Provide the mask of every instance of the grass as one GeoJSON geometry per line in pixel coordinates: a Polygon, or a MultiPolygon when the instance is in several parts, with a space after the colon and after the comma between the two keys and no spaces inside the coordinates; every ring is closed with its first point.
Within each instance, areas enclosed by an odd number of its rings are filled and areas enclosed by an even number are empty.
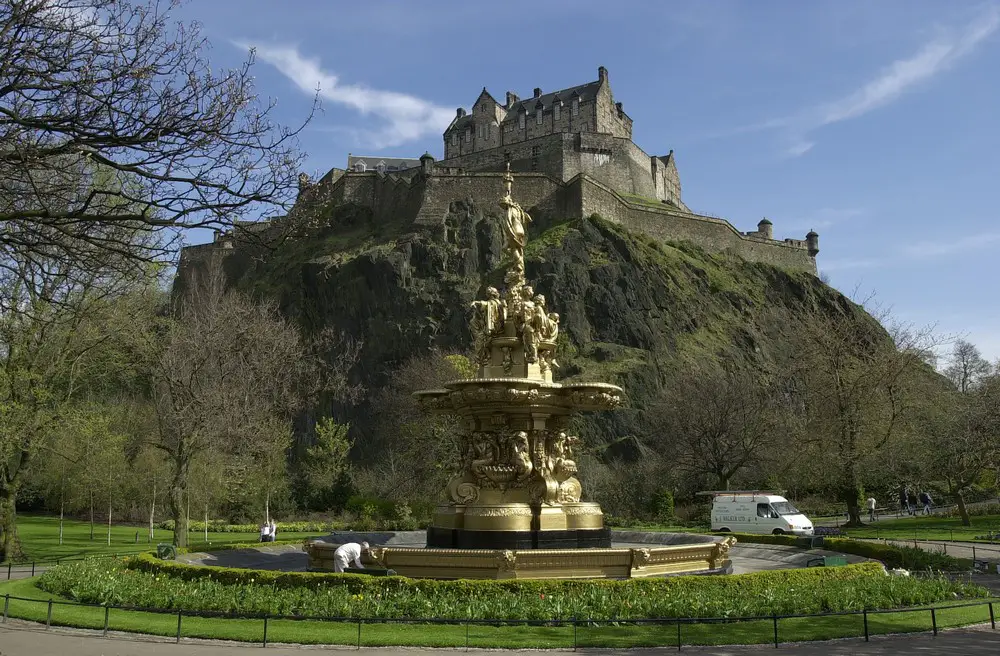
{"type": "MultiPolygon", "coordinates": [[[[41,562],[95,555],[131,554],[154,550],[157,543],[172,543],[173,532],[155,528],[153,540],[149,540],[149,526],[113,525],[111,531],[111,545],[107,544],[107,525],[95,524],[94,539],[90,539],[90,523],[68,519],[64,521],[63,540],[59,545],[59,522],[57,517],[37,515],[18,515],[18,530],[25,556],[25,561],[41,562]]],[[[259,533],[223,533],[209,531],[209,543],[204,543],[204,533],[189,533],[190,547],[195,551],[225,547],[236,544],[255,543],[259,540],[259,533]]],[[[278,533],[279,541],[304,539],[317,533],[278,533]]]]}
{"type": "Polygon", "coordinates": [[[918,516],[887,520],[881,520],[861,528],[842,529],[849,537],[864,538],[881,538],[907,540],[917,539],[924,540],[940,540],[973,541],[976,536],[983,535],[988,532],[1000,530],[1000,515],[971,516],[972,527],[962,526],[960,518],[932,515],[918,516]]]}
{"type": "MultiPolygon", "coordinates": [[[[515,648],[620,647],[677,645],[678,626],[675,622],[648,624],[581,624],[575,631],[571,625],[508,625],[468,624],[436,625],[419,622],[365,622],[359,626],[356,622],[334,622],[310,620],[269,620],[267,624],[268,641],[274,643],[331,644],[358,644],[372,646],[515,648]]],[[[770,618],[736,622],[681,623],[681,642],[686,645],[767,644],[774,640],[774,625],[770,618]]],[[[863,617],[858,615],[779,619],[778,632],[780,642],[802,641],[863,636],[863,617]]],[[[181,637],[261,642],[264,636],[264,619],[237,619],[183,616],[181,623],[181,637]]],[[[109,630],[175,637],[178,629],[177,614],[112,609],[107,615],[109,630]]],[[[48,612],[47,600],[61,600],[37,588],[33,578],[0,584],[0,594],[26,598],[35,601],[9,600],[9,616],[44,623],[48,612]]],[[[870,613],[868,619],[870,634],[931,631],[930,611],[924,608],[890,613],[870,613]]],[[[53,604],[51,622],[55,625],[100,629],[104,628],[105,610],[101,607],[53,604]]],[[[938,628],[942,628],[989,622],[989,608],[986,604],[978,606],[943,608],[936,611],[938,628]]]]}

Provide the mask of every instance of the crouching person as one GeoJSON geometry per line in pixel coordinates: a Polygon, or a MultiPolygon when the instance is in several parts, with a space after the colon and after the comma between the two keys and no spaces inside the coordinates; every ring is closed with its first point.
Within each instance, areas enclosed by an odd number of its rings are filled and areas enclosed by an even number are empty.
{"type": "Polygon", "coordinates": [[[347,567],[352,566],[361,569],[365,569],[360,560],[361,554],[369,552],[369,545],[366,541],[361,543],[347,543],[339,547],[334,554],[334,571],[341,574],[347,567]]]}

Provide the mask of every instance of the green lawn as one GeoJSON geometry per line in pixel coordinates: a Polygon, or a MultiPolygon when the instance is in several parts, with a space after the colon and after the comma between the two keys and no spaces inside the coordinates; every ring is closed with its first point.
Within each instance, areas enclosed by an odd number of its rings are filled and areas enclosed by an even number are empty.
{"type": "MultiPolygon", "coordinates": [[[[94,539],[90,540],[90,525],[86,521],[64,520],[63,541],[59,544],[59,521],[57,517],[34,515],[18,515],[18,530],[27,560],[39,562],[93,555],[129,554],[155,549],[157,543],[163,542],[170,543],[173,537],[172,531],[154,529],[154,539],[150,542],[148,527],[113,525],[111,532],[111,545],[107,539],[107,525],[95,525],[94,539]]],[[[204,543],[204,533],[189,533],[192,549],[199,550],[235,544],[257,542],[260,536],[255,533],[226,533],[208,532],[210,545],[204,543]]],[[[279,531],[278,540],[300,540],[317,534],[313,533],[283,533],[279,531]]]]}
{"type": "Polygon", "coordinates": [[[849,537],[866,538],[941,540],[972,541],[976,536],[1000,530],[1000,515],[971,516],[972,527],[963,527],[960,518],[933,515],[925,516],[918,516],[881,520],[861,528],[842,529],[849,537]]]}
{"type": "MultiPolygon", "coordinates": [[[[507,648],[566,648],[574,645],[573,626],[546,626],[434,625],[417,622],[404,624],[387,622],[361,624],[360,640],[362,646],[482,647],[507,648]]],[[[627,647],[677,645],[677,624],[580,625],[575,632],[575,645],[583,647],[627,647]]],[[[302,620],[268,620],[268,642],[319,644],[358,644],[358,623],[302,620]]],[[[773,642],[774,627],[771,618],[733,623],[681,624],[681,638],[684,645],[752,644],[773,642]]],[[[864,619],[860,616],[821,616],[779,620],[779,639],[784,642],[862,636],[864,619]]],[[[256,642],[263,641],[264,623],[262,619],[243,620],[184,616],[181,621],[181,636],[256,642]]],[[[9,595],[36,601],[9,600],[9,616],[41,622],[47,621],[48,600],[58,598],[35,587],[35,578],[0,584],[0,596],[9,595]]],[[[177,634],[177,615],[113,609],[107,614],[109,630],[172,636],[177,634]]],[[[868,616],[870,634],[927,631],[931,629],[930,611],[917,609],[899,613],[873,613],[868,616]]],[[[53,604],[52,624],[98,629],[104,626],[104,608],[53,604]]],[[[989,622],[989,606],[979,606],[936,610],[938,628],[989,622]]]]}

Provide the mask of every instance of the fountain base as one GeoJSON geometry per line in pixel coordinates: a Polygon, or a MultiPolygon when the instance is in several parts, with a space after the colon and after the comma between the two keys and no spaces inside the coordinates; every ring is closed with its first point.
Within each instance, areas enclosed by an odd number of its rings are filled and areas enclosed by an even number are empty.
{"type": "Polygon", "coordinates": [[[610,528],[584,529],[509,531],[499,530],[476,530],[430,526],[427,531],[427,548],[462,549],[502,549],[506,550],[611,548],[610,528]]]}

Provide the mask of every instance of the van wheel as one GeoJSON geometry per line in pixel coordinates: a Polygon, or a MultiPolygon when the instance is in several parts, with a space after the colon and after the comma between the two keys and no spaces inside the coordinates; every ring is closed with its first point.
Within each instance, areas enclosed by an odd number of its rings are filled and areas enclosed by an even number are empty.
{"type": "Polygon", "coordinates": [[[731,532],[730,529],[726,528],[721,528],[717,531],[720,533],[729,533],[731,532]]]}
{"type": "Polygon", "coordinates": [[[781,529],[774,529],[772,532],[773,535],[783,535],[785,532],[781,529]]]}

